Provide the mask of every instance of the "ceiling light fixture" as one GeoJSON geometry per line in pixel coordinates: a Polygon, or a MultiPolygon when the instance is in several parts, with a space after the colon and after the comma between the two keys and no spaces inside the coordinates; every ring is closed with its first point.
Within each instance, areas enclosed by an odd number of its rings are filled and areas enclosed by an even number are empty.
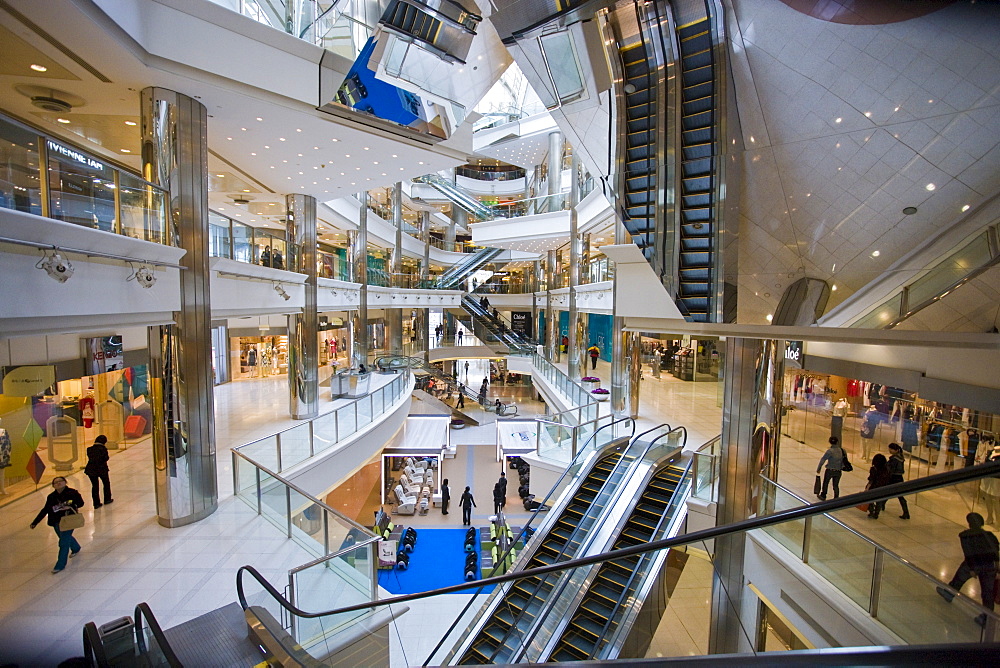
{"type": "Polygon", "coordinates": [[[961,209],[962,212],[965,212],[969,210],[970,206],[971,205],[965,204],[961,209]]]}
{"type": "Polygon", "coordinates": [[[67,281],[74,273],[74,268],[71,262],[63,256],[58,248],[54,248],[50,255],[43,253],[43,257],[36,263],[35,267],[45,270],[48,275],[58,282],[63,283],[67,281]]]}
{"type": "Polygon", "coordinates": [[[924,187],[929,191],[933,191],[937,188],[936,187],[934,183],[929,183],[924,187]]]}
{"type": "Polygon", "coordinates": [[[913,215],[917,213],[918,211],[917,207],[908,206],[910,207],[906,207],[901,211],[905,215],[913,215]]]}
{"type": "Polygon", "coordinates": [[[880,251],[878,250],[874,250],[871,254],[872,257],[879,257],[880,255],[880,251]]]}
{"type": "Polygon", "coordinates": [[[56,118],[57,122],[64,124],[69,124],[71,121],[69,119],[61,118],[56,118]]]}
{"type": "Polygon", "coordinates": [[[29,68],[37,72],[45,72],[49,69],[47,67],[42,65],[36,64],[31,64],[29,68]]]}
{"type": "Polygon", "coordinates": [[[123,123],[128,126],[136,126],[137,124],[135,121],[127,120],[123,123]]]}

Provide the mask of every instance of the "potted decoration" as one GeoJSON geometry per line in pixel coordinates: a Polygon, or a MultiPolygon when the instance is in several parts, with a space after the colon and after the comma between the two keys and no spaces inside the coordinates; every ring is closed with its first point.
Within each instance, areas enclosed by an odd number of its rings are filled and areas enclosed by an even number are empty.
{"type": "Polygon", "coordinates": [[[601,379],[597,377],[592,376],[582,377],[581,382],[585,388],[589,391],[596,389],[600,387],[601,379]]]}
{"type": "Polygon", "coordinates": [[[598,401],[608,401],[610,397],[610,392],[606,389],[599,387],[591,391],[592,396],[598,401]]]}

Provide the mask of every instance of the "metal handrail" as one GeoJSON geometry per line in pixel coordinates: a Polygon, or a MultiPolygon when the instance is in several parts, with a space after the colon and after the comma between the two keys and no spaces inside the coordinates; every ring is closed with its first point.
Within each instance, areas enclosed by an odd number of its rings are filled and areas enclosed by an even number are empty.
{"type": "Polygon", "coordinates": [[[762,517],[756,517],[693,532],[678,537],[653,541],[646,544],[574,559],[549,565],[415,593],[334,609],[321,614],[332,615],[422,599],[437,595],[455,593],[475,588],[481,588],[554,572],[669,548],[674,548],[703,542],[735,533],[764,528],[794,520],[832,512],[864,503],[917,493],[990,476],[1000,475],[1000,461],[959,469],[916,480],[907,481],[860,492],[762,517]]]}
{"type": "Polygon", "coordinates": [[[84,657],[89,661],[88,665],[96,666],[99,668],[105,668],[110,666],[99,632],[95,623],[91,621],[86,623],[83,628],[83,637],[84,657]]]}
{"type": "Polygon", "coordinates": [[[145,618],[160,650],[171,667],[179,668],[183,666],[170,645],[149,606],[146,602],[141,602],[135,606],[134,615],[134,628],[137,647],[141,656],[148,654],[144,635],[142,629],[142,622],[145,618]]]}
{"type": "MultiPolygon", "coordinates": [[[[828,514],[828,518],[843,529],[860,539],[878,552],[883,553],[895,561],[903,565],[924,579],[938,586],[942,584],[937,578],[918,567],[908,560],[889,549],[881,545],[835,517],[828,514]]],[[[765,482],[769,483],[807,506],[810,502],[762,474],[760,476],[765,482]]],[[[962,598],[968,598],[969,603],[979,606],[977,602],[957,592],[962,598]]],[[[999,621],[1000,615],[994,615],[999,621]]],[[[894,494],[889,498],[898,496],[894,494]]]]}
{"type": "Polygon", "coordinates": [[[348,547],[343,548],[337,551],[318,558],[288,570],[289,576],[308,569],[321,563],[334,559],[381,540],[381,536],[373,535],[348,547]]]}
{"type": "MultiPolygon", "coordinates": [[[[476,598],[472,597],[446,631],[428,656],[428,660],[437,653],[445,639],[449,637],[459,623],[465,616],[468,611],[475,602],[476,598]]],[[[627,421],[631,423],[631,432],[627,438],[630,442],[634,436],[635,430],[635,421],[628,416],[611,422],[597,429],[580,450],[579,457],[586,451],[589,444],[597,439],[598,434],[605,429],[627,421]]],[[[502,563],[510,556],[510,552],[517,543],[524,538],[526,532],[532,523],[539,516],[537,513],[528,520],[510,543],[507,550],[498,557],[498,563],[502,563]]],[[[557,489],[573,468],[574,462],[571,462],[552,486],[542,502],[543,505],[550,500],[557,489]]],[[[497,588],[496,592],[501,591],[497,588]]]]}

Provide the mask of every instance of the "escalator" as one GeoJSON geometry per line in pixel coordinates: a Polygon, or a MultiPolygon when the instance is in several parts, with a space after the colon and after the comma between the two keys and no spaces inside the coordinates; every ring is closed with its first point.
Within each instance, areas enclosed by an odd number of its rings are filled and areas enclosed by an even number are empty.
{"type": "MultiPolygon", "coordinates": [[[[538,614],[546,608],[547,597],[558,579],[542,576],[520,580],[508,590],[459,660],[458,665],[474,665],[507,662],[508,658],[521,650],[520,631],[533,625],[538,614]]],[[[611,452],[600,458],[595,464],[551,528],[537,545],[531,557],[520,569],[550,565],[576,556],[584,536],[580,530],[581,519],[601,510],[592,506],[605,487],[617,485],[634,457],[617,452],[611,452]]]]}
{"type": "Polygon", "coordinates": [[[483,248],[475,253],[471,254],[450,268],[439,277],[434,285],[435,289],[447,290],[462,289],[462,283],[478,270],[502,253],[503,249],[495,248],[483,248]]]}
{"type": "Polygon", "coordinates": [[[716,70],[713,52],[713,34],[708,16],[676,29],[681,68],[681,169],[678,286],[678,298],[691,320],[698,322],[713,321],[715,282],[713,270],[716,259],[716,207],[715,196],[718,154],[716,70]]]}
{"type": "MultiPolygon", "coordinates": [[[[576,661],[602,657],[599,653],[618,626],[626,610],[635,604],[637,587],[648,573],[642,569],[644,555],[603,562],[588,590],[574,612],[550,656],[549,661],[576,661]]],[[[655,538],[660,538],[664,526],[669,520],[667,513],[675,492],[682,480],[684,470],[670,463],[653,476],[611,549],[612,551],[644,544],[655,538]]]]}
{"type": "Polygon", "coordinates": [[[626,118],[624,192],[624,209],[623,222],[633,241],[642,251],[647,261],[652,262],[656,259],[656,212],[657,178],[656,142],[657,128],[657,98],[654,88],[655,73],[651,71],[651,62],[645,42],[639,42],[623,47],[620,51],[625,79],[624,93],[626,118]]]}
{"type": "Polygon", "coordinates": [[[480,201],[477,197],[464,188],[436,174],[428,174],[412,179],[416,182],[426,183],[442,194],[450,201],[481,221],[494,219],[495,215],[493,209],[480,201]]]}
{"type": "Polygon", "coordinates": [[[483,20],[481,16],[469,11],[455,0],[391,0],[379,21],[380,27],[401,37],[407,41],[414,41],[447,62],[465,64],[478,24],[483,20]]]}
{"type": "Polygon", "coordinates": [[[496,340],[513,350],[531,349],[534,343],[520,334],[516,333],[498,317],[493,315],[488,309],[484,307],[472,296],[464,294],[461,305],[463,310],[471,316],[473,325],[473,331],[480,340],[484,342],[496,340]]]}

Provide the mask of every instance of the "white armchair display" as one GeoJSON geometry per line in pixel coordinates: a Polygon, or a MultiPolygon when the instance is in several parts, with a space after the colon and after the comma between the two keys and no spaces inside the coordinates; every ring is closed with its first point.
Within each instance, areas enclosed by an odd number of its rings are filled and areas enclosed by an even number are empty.
{"type": "Polygon", "coordinates": [[[422,470],[419,472],[412,467],[408,465],[404,467],[405,474],[413,483],[418,485],[423,483],[425,474],[422,470]]]}
{"type": "Polygon", "coordinates": [[[416,496],[406,494],[403,489],[402,485],[397,484],[394,490],[395,495],[397,499],[396,513],[404,515],[412,515],[415,513],[417,500],[416,496]]]}
{"type": "Polygon", "coordinates": [[[414,472],[420,475],[424,474],[427,468],[423,460],[417,461],[412,457],[406,457],[404,461],[406,466],[412,468],[414,472]]]}
{"type": "Polygon", "coordinates": [[[420,491],[420,485],[410,481],[405,474],[400,477],[399,482],[406,495],[415,497],[419,495],[420,491]]]}

